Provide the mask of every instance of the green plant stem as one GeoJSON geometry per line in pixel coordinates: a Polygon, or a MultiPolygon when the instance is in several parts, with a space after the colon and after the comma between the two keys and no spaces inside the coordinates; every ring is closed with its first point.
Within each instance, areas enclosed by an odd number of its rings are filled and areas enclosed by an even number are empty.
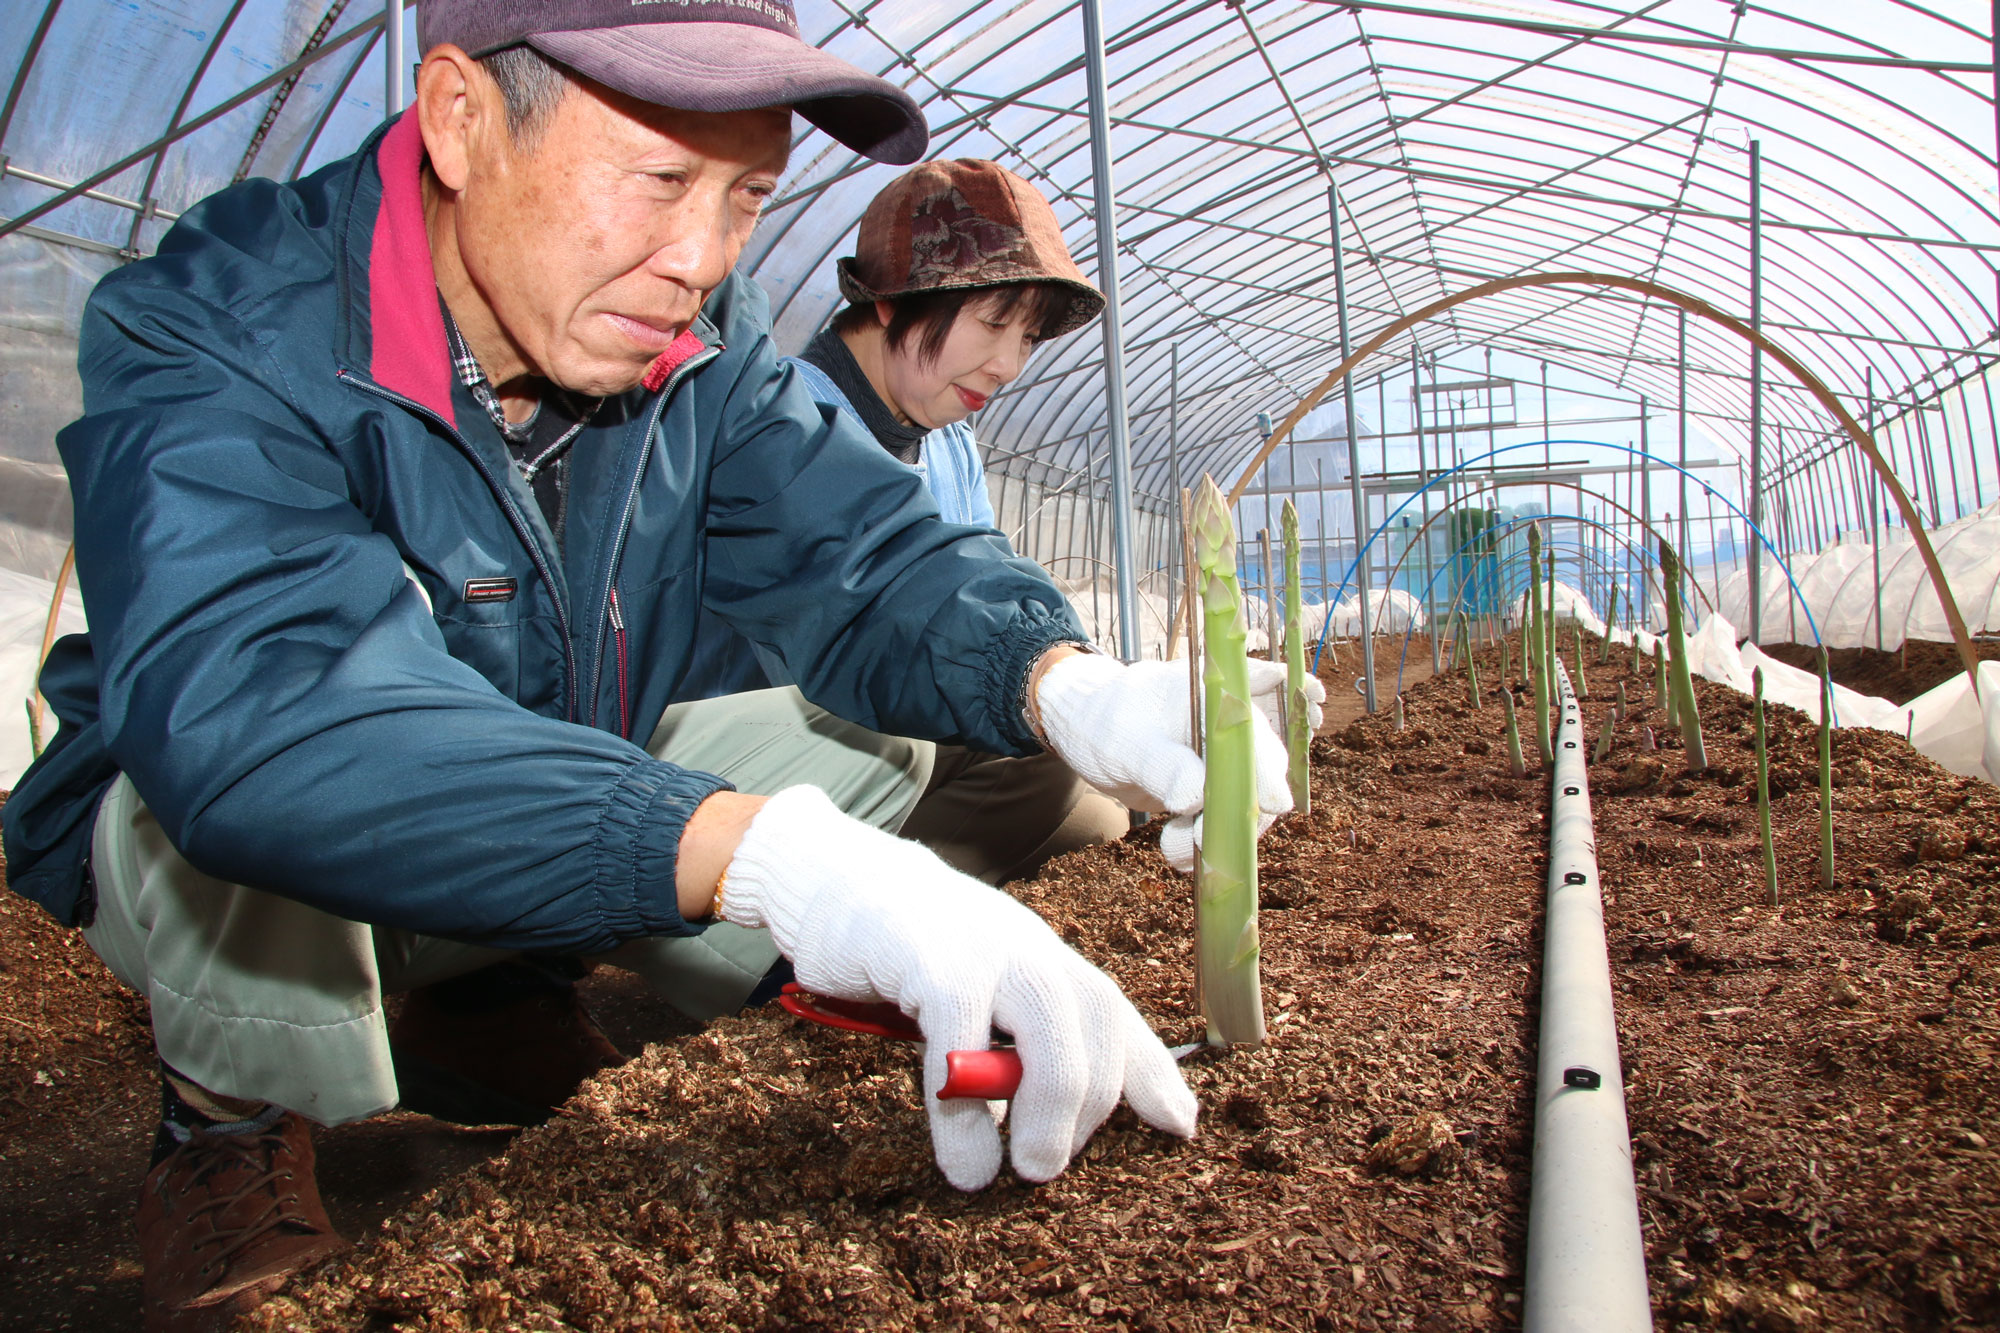
{"type": "Polygon", "coordinates": [[[1680,595],[1680,567],[1676,551],[1663,539],[1660,543],[1668,638],[1672,657],[1671,687],[1674,701],[1674,718],[1681,729],[1687,770],[1696,773],[1707,767],[1704,741],[1688,657],[1684,624],[1685,617],[1680,595]]]}
{"type": "Polygon", "coordinates": [[[1612,743],[1614,723],[1611,717],[1607,716],[1601,727],[1592,758],[1592,763],[1602,763],[1608,756],[1612,743]]]}
{"type": "Polygon", "coordinates": [[[1548,672],[1548,692],[1552,718],[1558,703],[1558,686],[1555,672],[1557,636],[1555,557],[1555,552],[1551,549],[1545,553],[1547,589],[1544,656],[1548,672]]]}
{"type": "Polygon", "coordinates": [[[1545,767],[1551,767],[1554,759],[1550,731],[1551,689],[1553,682],[1548,663],[1546,622],[1551,618],[1542,604],[1541,571],[1541,544],[1538,524],[1530,523],[1528,530],[1532,630],[1523,652],[1531,645],[1534,664],[1535,728],[1538,753],[1545,767]]]}
{"type": "Polygon", "coordinates": [[[1470,702],[1473,709],[1478,710],[1483,707],[1477,663],[1468,637],[1465,658],[1467,665],[1470,702]]]}
{"type": "Polygon", "coordinates": [[[1500,692],[1505,720],[1505,736],[1511,775],[1517,778],[1525,777],[1526,771],[1511,688],[1502,688],[1500,692]]]}
{"type": "Polygon", "coordinates": [[[1767,732],[1763,693],[1763,674],[1760,667],[1753,670],[1753,730],[1757,785],[1756,794],[1765,878],[1769,901],[1772,906],[1780,904],[1771,819],[1767,732]]]}
{"type": "Polygon", "coordinates": [[[1255,711],[1248,683],[1245,623],[1235,565],[1235,538],[1227,503],[1211,478],[1204,476],[1196,501],[1196,550],[1204,624],[1205,780],[1197,923],[1197,948],[1209,1042],[1213,1045],[1260,1044],[1265,1038],[1259,970],[1257,824],[1254,751],[1255,711]]]}
{"type": "Polygon", "coordinates": [[[1820,879],[1823,890],[1831,890],[1834,886],[1834,848],[1832,811],[1831,738],[1832,686],[1828,653],[1823,644],[1820,650],[1820,714],[1818,736],[1819,750],[1820,826],[1820,879]]]}
{"type": "Polygon", "coordinates": [[[1588,697],[1589,691],[1584,669],[1585,651],[1580,622],[1574,627],[1575,643],[1575,660],[1577,665],[1575,687],[1577,695],[1580,699],[1588,697]]]}
{"type": "Polygon", "coordinates": [[[1287,680],[1285,719],[1289,784],[1297,814],[1310,814],[1310,702],[1306,693],[1307,676],[1302,626],[1300,541],[1298,515],[1293,501],[1288,498],[1281,514],[1281,530],[1285,576],[1283,633],[1287,680]]]}
{"type": "Polygon", "coordinates": [[[1618,602],[1618,588],[1615,582],[1610,586],[1604,636],[1601,644],[1600,663],[1607,663],[1612,643],[1612,636],[1615,628],[1618,602]]]}

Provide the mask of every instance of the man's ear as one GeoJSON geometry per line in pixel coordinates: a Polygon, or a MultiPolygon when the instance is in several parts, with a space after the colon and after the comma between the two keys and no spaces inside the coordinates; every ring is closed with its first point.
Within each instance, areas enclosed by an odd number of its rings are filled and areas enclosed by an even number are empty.
{"type": "Polygon", "coordinates": [[[429,162],[441,185],[454,192],[464,190],[482,135],[494,128],[486,124],[498,102],[498,90],[475,61],[455,45],[443,44],[427,52],[419,68],[416,81],[416,110],[429,162]]]}
{"type": "Polygon", "coordinates": [[[891,302],[877,299],[874,303],[874,310],[879,324],[885,329],[890,325],[894,318],[895,308],[891,302]]]}

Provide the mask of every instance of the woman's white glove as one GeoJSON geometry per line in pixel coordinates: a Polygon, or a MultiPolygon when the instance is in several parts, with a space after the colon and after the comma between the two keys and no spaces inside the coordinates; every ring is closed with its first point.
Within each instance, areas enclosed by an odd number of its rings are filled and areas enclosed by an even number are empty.
{"type": "MultiPolygon", "coordinates": [[[[1134,809],[1174,815],[1162,831],[1162,853],[1177,870],[1191,871],[1199,843],[1204,789],[1204,764],[1193,748],[1187,663],[1148,661],[1125,665],[1104,656],[1080,654],[1054,663],[1043,672],[1035,692],[1035,709],[1050,748],[1083,779],[1134,809]]],[[[1251,693],[1258,710],[1255,752],[1260,838],[1277,816],[1294,808],[1288,784],[1286,754],[1277,726],[1287,674],[1283,663],[1249,660],[1251,693]]],[[[1325,689],[1317,679],[1308,678],[1309,719],[1316,730],[1321,720],[1325,689]]]]}
{"type": "Polygon", "coordinates": [[[1057,1176],[1124,1096],[1147,1123],[1185,1138],[1194,1134],[1198,1107],[1171,1055],[1113,981],[1067,946],[1041,918],[1014,899],[949,867],[925,847],[887,834],[844,814],[818,789],[799,785],[776,794],[757,812],[726,871],[720,911],[729,922],[768,928],[803,986],[823,996],[854,1001],[888,1000],[917,1021],[924,1033],[924,1094],[938,1167],[962,1191],[982,1188],[994,1179],[1003,1160],[999,1127],[982,1100],[938,1100],[951,1050],[985,1050],[994,1026],[1012,1034],[1023,1068],[1010,1119],[1011,1158],[1018,1175],[1039,1182],[1057,1176]]]}

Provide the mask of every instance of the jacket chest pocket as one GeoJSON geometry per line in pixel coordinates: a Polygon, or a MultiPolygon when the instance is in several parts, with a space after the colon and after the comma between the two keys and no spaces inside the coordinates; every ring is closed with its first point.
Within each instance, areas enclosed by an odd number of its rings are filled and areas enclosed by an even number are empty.
{"type": "Polygon", "coordinates": [[[451,656],[478,672],[504,696],[518,700],[522,681],[533,676],[524,676],[522,594],[517,580],[507,580],[515,584],[512,595],[504,598],[488,593],[482,601],[476,589],[472,600],[460,600],[447,611],[441,608],[434,615],[451,656]]]}

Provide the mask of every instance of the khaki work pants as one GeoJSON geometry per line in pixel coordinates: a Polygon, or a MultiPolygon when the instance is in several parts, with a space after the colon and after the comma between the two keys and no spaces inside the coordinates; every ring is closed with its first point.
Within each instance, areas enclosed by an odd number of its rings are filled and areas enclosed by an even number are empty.
{"type": "MultiPolygon", "coordinates": [[[[512,956],[510,952],[346,920],[282,896],[207,877],[180,856],[125,776],[119,776],[101,804],[92,840],[98,914],[84,936],[115,975],[149,999],[160,1057],[194,1082],[224,1096],[275,1102],[325,1125],[339,1124],[390,1110],[398,1101],[382,997],[458,976],[512,956]]],[[[1086,786],[1050,755],[1011,759],[882,735],[832,717],[788,686],[670,707],[647,747],[655,756],[686,767],[725,774],[745,794],[769,794],[800,783],[818,786],[845,812],[877,827],[923,840],[959,869],[993,883],[1033,869],[1050,855],[1123,834],[1124,808],[1086,786]]],[[[778,958],[768,932],[718,923],[699,936],[635,939],[600,960],[637,973],[680,1010],[702,1021],[736,1011],[778,958]]]]}

